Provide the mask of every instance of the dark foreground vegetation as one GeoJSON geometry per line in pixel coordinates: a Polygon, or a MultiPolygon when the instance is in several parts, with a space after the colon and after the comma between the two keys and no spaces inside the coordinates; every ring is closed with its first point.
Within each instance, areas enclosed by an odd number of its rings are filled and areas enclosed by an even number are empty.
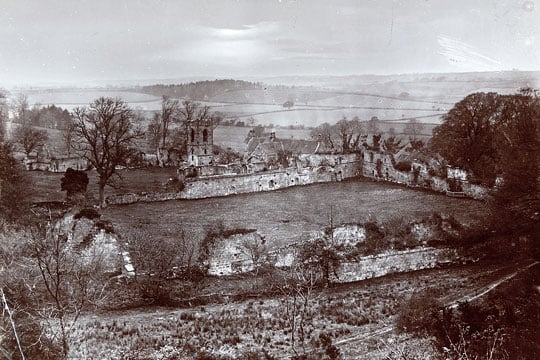
{"type": "Polygon", "coordinates": [[[446,356],[458,359],[529,359],[540,352],[540,294],[538,290],[538,284],[540,280],[540,266],[536,265],[527,271],[517,276],[513,281],[504,284],[484,297],[475,301],[459,303],[454,307],[445,306],[438,301],[431,290],[416,294],[403,306],[396,323],[399,331],[409,333],[419,337],[432,337],[437,347],[444,350],[446,356]]]}

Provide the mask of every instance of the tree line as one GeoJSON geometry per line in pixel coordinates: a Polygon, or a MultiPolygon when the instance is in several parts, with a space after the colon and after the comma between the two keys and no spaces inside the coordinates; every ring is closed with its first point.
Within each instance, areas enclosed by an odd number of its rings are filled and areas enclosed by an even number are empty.
{"type": "MultiPolygon", "coordinates": [[[[328,151],[343,153],[359,152],[363,150],[367,144],[368,135],[372,135],[375,142],[379,143],[382,139],[383,132],[381,128],[382,121],[375,116],[367,121],[363,121],[356,116],[349,121],[345,116],[335,124],[324,123],[315,128],[311,132],[311,137],[315,140],[320,141],[328,151]]],[[[421,135],[424,125],[415,119],[411,119],[405,124],[403,135],[408,136],[411,142],[419,141],[418,137],[421,135]]],[[[398,134],[395,128],[391,127],[386,133],[386,139],[390,139],[390,141],[398,141],[398,134]]]]}
{"type": "Polygon", "coordinates": [[[496,185],[493,194],[492,206],[495,222],[500,227],[519,233],[531,233],[540,234],[540,156],[540,99],[538,90],[527,88],[516,94],[502,95],[495,93],[476,93],[469,95],[455,105],[443,119],[442,124],[434,129],[431,144],[432,149],[443,156],[451,164],[469,171],[482,183],[488,186],[496,185]]]}
{"type": "Polygon", "coordinates": [[[158,96],[164,96],[178,98],[187,98],[202,101],[207,100],[212,97],[229,91],[248,90],[252,90],[263,89],[263,85],[259,83],[247,82],[247,81],[227,79],[222,80],[202,81],[193,82],[182,84],[174,84],[166,85],[160,84],[142,87],[140,90],[146,93],[158,96]]]}

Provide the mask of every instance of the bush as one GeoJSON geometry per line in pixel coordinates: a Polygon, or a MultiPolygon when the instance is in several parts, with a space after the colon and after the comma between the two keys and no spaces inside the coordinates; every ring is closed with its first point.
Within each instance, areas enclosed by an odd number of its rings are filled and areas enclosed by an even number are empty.
{"type": "Polygon", "coordinates": [[[74,219],[86,218],[92,220],[100,217],[101,216],[98,211],[93,208],[84,208],[76,214],[74,215],[74,219]]]}
{"type": "Polygon", "coordinates": [[[376,222],[366,222],[364,226],[366,233],[366,239],[364,243],[359,243],[358,247],[363,248],[366,255],[376,254],[381,252],[389,247],[389,243],[385,241],[384,234],[376,222]]]}
{"type": "Polygon", "coordinates": [[[185,183],[177,178],[172,178],[166,183],[165,187],[166,191],[181,192],[185,187],[185,183]]]}
{"type": "Polygon", "coordinates": [[[103,230],[107,233],[112,234],[116,233],[115,232],[114,228],[111,222],[107,220],[99,220],[101,221],[97,221],[95,225],[98,230],[103,230]]]}

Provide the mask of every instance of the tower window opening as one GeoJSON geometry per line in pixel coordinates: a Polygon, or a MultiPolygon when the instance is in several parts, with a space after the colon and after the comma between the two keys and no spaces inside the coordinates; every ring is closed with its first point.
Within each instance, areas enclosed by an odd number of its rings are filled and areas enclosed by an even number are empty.
{"type": "Polygon", "coordinates": [[[202,133],[203,137],[203,142],[207,142],[208,140],[208,130],[206,129],[204,129],[202,133]]]}

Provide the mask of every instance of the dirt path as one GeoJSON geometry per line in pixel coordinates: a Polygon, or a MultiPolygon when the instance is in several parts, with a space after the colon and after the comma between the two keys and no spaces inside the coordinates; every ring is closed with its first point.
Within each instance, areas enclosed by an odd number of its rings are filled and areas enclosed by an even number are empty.
{"type": "MultiPolygon", "coordinates": [[[[510,280],[524,271],[540,263],[539,260],[525,265],[523,265],[516,269],[512,272],[493,281],[486,285],[480,287],[471,292],[461,295],[457,298],[451,299],[447,298],[443,300],[445,307],[451,308],[453,309],[458,307],[461,303],[473,301],[484,296],[495,289],[502,284],[510,280]]],[[[382,325],[384,326],[345,338],[340,339],[334,343],[342,352],[345,356],[344,359],[350,358],[351,359],[356,358],[360,355],[357,353],[350,355],[355,357],[347,357],[348,350],[352,348],[358,350],[361,344],[369,340],[373,340],[379,338],[383,335],[393,332],[396,329],[394,325],[382,325]]],[[[367,355],[365,352],[363,355],[367,355]]]]}
{"type": "Polygon", "coordinates": [[[452,301],[445,301],[445,306],[448,308],[454,309],[458,307],[461,303],[473,301],[487,294],[505,282],[513,278],[522,272],[540,263],[539,261],[535,261],[525,266],[520,267],[515,271],[493,282],[486,286],[482,287],[459,298],[452,301]]]}

